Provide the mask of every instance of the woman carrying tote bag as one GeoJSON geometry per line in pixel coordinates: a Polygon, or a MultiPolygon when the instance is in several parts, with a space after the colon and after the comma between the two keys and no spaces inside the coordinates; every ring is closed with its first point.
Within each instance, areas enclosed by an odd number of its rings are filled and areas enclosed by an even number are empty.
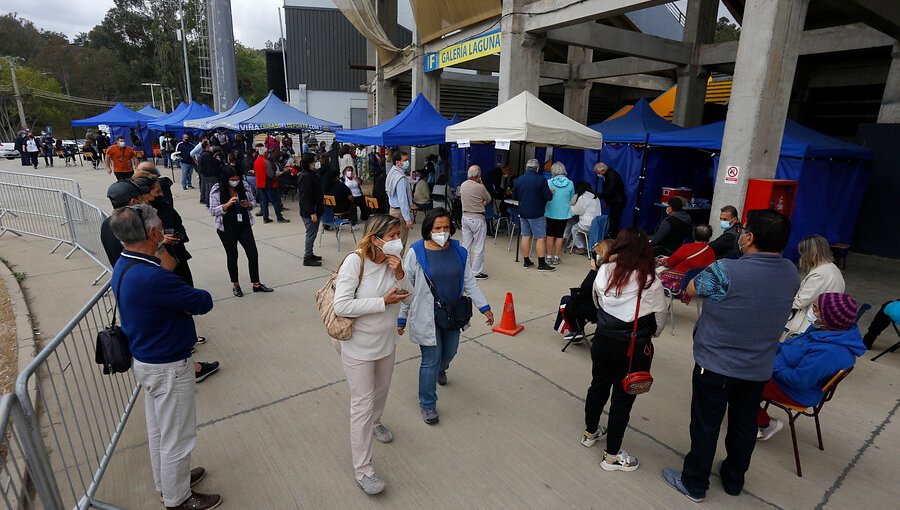
{"type": "Polygon", "coordinates": [[[598,328],[591,348],[592,368],[592,381],[587,393],[585,408],[585,429],[581,443],[587,447],[593,446],[600,437],[606,435],[606,446],[600,466],[607,471],[635,471],[639,465],[639,461],[620,447],[636,395],[627,393],[623,386],[623,379],[631,372],[649,371],[653,354],[651,336],[658,336],[666,325],[666,305],[663,289],[654,272],[655,260],[648,237],[639,229],[632,227],[619,232],[609,253],[609,262],[600,266],[594,286],[594,296],[598,309],[598,328]],[[602,411],[612,392],[607,428],[598,426],[602,411]],[[628,352],[633,331],[636,335],[633,360],[629,359],[628,352]]]}
{"type": "Polygon", "coordinates": [[[413,243],[404,261],[413,290],[411,304],[402,303],[397,325],[401,336],[409,324],[411,341],[420,346],[422,357],[419,375],[419,397],[421,412],[425,423],[431,425],[438,423],[439,419],[436,409],[436,384],[447,385],[446,370],[458,350],[460,331],[467,327],[472,314],[472,303],[487,319],[488,326],[493,325],[493,314],[473,275],[467,252],[457,240],[449,239],[455,232],[450,213],[441,207],[427,212],[422,227],[422,240],[413,243]]]}
{"type": "Polygon", "coordinates": [[[388,444],[393,438],[391,431],[381,423],[393,372],[396,345],[399,339],[396,328],[401,301],[411,296],[400,257],[403,247],[400,238],[400,221],[387,215],[374,215],[366,222],[364,235],[358,245],[358,251],[347,256],[340,267],[335,283],[333,309],[336,316],[355,318],[351,338],[340,343],[342,363],[350,391],[350,443],[357,484],[368,495],[378,494],[386,488],[386,482],[375,474],[373,463],[374,446],[373,439],[388,444]],[[364,265],[361,256],[366,258],[364,265]]]}

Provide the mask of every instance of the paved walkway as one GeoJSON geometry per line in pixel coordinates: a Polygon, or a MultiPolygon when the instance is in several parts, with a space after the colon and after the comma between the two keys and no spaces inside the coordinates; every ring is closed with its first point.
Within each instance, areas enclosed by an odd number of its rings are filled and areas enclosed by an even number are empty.
{"type": "MultiPolygon", "coordinates": [[[[559,296],[581,281],[587,268],[584,258],[568,255],[554,275],[523,270],[506,250],[506,237],[487,245],[486,270],[492,277],[480,285],[499,314],[505,292],[512,291],[524,333],[512,338],[492,333],[480,322],[465,332],[458,356],[449,372],[450,384],[439,389],[441,424],[430,428],[421,421],[417,403],[418,350],[405,339],[400,345],[385,421],[396,435],[393,444],[376,446],[376,467],[390,485],[383,495],[369,499],[354,485],[348,441],[348,393],[339,361],[319,321],[312,296],[340,259],[332,233],[318,252],[325,257],[325,268],[304,268],[301,264],[303,229],[294,203],[286,215],[293,223],[256,225],[263,280],[277,292],[232,297],[225,267],[225,257],[207,210],[197,202],[198,194],[175,189],[176,203],[191,236],[192,267],[197,285],[212,292],[216,309],[196,322],[210,343],[198,349],[198,359],[221,361],[222,370],[198,387],[199,440],[193,464],[206,466],[211,474],[197,489],[224,494],[224,508],[613,508],[695,508],[694,504],[670,490],[658,476],[662,467],[678,467],[689,446],[688,427],[692,360],[690,334],[697,311],[676,302],[676,336],[666,331],[657,341],[653,391],[637,400],[623,446],[642,461],[635,473],[606,473],[598,467],[603,445],[588,450],[579,445],[590,362],[586,347],[576,345],[561,354],[562,338],[551,329],[559,296]]],[[[708,508],[895,508],[900,494],[895,478],[900,432],[897,389],[900,353],[871,363],[867,354],[823,413],[824,452],[817,449],[813,421],[798,423],[804,478],[795,475],[788,431],[758,446],[742,497],[727,497],[714,476],[707,500],[708,508]]],[[[43,336],[50,339],[97,289],[89,285],[98,272],[94,263],[80,253],[65,261],[62,251],[48,255],[52,242],[8,235],[0,239],[0,254],[29,275],[24,284],[43,336]]],[[[138,403],[98,494],[99,499],[132,509],[159,509],[149,470],[142,402],[138,403]]],[[[900,263],[851,254],[845,275],[850,292],[876,305],[893,296],[900,277],[900,263]]],[[[56,168],[48,173],[79,179],[85,199],[109,210],[104,191],[112,178],[86,168],[56,168]]],[[[3,162],[0,170],[20,170],[17,162],[3,162]]],[[[248,291],[246,264],[241,260],[241,276],[248,291]]],[[[876,347],[895,341],[887,331],[876,347]]]]}

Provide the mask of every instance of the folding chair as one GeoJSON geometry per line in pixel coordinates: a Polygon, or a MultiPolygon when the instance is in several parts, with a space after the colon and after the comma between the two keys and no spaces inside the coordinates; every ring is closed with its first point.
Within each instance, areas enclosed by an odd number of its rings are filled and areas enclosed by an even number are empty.
{"type": "Polygon", "coordinates": [[[832,399],[839,383],[846,378],[853,369],[853,367],[839,371],[821,388],[825,394],[819,404],[813,407],[798,406],[779,402],[774,400],[766,400],[765,409],[772,405],[785,411],[788,415],[790,427],[797,473],[798,477],[802,477],[802,473],[795,425],[795,421],[801,416],[806,416],[814,418],[815,422],[818,441],[818,448],[824,451],[819,415],[824,405],[832,399]]]}
{"type": "Polygon", "coordinates": [[[448,209],[449,201],[447,195],[447,185],[435,185],[432,190],[431,197],[434,208],[441,207],[448,209]]]}
{"type": "MultiPolygon", "coordinates": [[[[664,293],[668,300],[668,312],[670,317],[671,327],[671,333],[673,337],[675,334],[675,326],[674,301],[676,297],[680,298],[684,293],[686,288],[690,281],[694,279],[704,268],[698,268],[696,269],[692,269],[686,272],[677,293],[670,290],[664,287],[664,293]]],[[[701,310],[699,298],[695,298],[698,316],[699,317],[701,310]]]]}
{"type": "MultiPolygon", "coordinates": [[[[897,351],[900,347],[900,340],[898,342],[883,351],[872,359],[872,361],[875,361],[882,356],[888,353],[892,353],[897,351]]],[[[900,329],[898,329],[897,323],[893,323],[892,325],[899,338],[900,336],[900,329]]]]}
{"type": "Polygon", "coordinates": [[[345,225],[352,234],[355,244],[356,242],[355,232],[349,220],[337,218],[335,216],[333,208],[336,203],[334,196],[325,195],[323,200],[325,205],[321,221],[322,227],[322,231],[320,234],[320,248],[322,245],[325,231],[325,227],[331,228],[335,232],[337,244],[337,251],[341,253],[341,240],[340,235],[342,230],[345,225]]]}
{"type": "MultiPolygon", "coordinates": [[[[517,229],[521,229],[521,220],[518,213],[518,208],[510,207],[508,211],[509,231],[509,235],[508,252],[511,251],[511,247],[514,236],[517,229]]],[[[495,236],[495,245],[496,243],[496,234],[495,236]]]]}
{"type": "Polygon", "coordinates": [[[365,204],[368,209],[374,214],[379,210],[379,203],[377,199],[373,197],[365,197],[365,204]]]}

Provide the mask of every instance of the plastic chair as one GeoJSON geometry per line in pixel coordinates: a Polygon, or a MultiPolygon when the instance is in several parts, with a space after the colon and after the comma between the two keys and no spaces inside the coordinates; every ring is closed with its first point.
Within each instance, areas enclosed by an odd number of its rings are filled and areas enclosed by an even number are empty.
{"type": "MultiPolygon", "coordinates": [[[[676,297],[680,298],[684,293],[686,288],[690,281],[706,268],[695,268],[686,272],[677,293],[670,290],[671,289],[664,288],[664,293],[667,298],[668,296],[668,307],[667,305],[671,326],[671,335],[675,336],[675,326],[674,301],[676,297]]],[[[701,312],[700,299],[695,299],[696,303],[698,318],[701,312]]]]}
{"type": "MultiPolygon", "coordinates": [[[[509,235],[508,252],[511,251],[511,247],[514,235],[517,229],[521,229],[521,220],[518,213],[518,208],[510,207],[508,211],[508,225],[509,235]]],[[[495,245],[496,243],[496,233],[495,235],[495,245]]]]}
{"type": "Polygon", "coordinates": [[[335,232],[337,244],[337,251],[341,253],[341,239],[340,235],[344,226],[346,226],[353,236],[354,244],[356,244],[356,240],[355,233],[349,220],[336,218],[334,214],[333,207],[330,205],[325,205],[321,221],[323,231],[320,234],[320,248],[322,244],[325,231],[325,227],[329,227],[335,232]]]}
{"type": "Polygon", "coordinates": [[[591,223],[591,229],[589,234],[588,247],[588,251],[592,250],[594,246],[605,238],[608,231],[609,223],[609,215],[597,215],[591,223]]]}
{"type": "Polygon", "coordinates": [[[852,367],[840,371],[831,378],[821,389],[825,394],[819,404],[813,407],[807,407],[794,405],[783,403],[773,400],[766,400],[765,409],[772,405],[781,409],[787,413],[790,427],[797,473],[798,477],[802,477],[802,473],[795,425],[795,421],[801,416],[806,416],[814,418],[815,422],[818,441],[818,448],[824,451],[819,415],[824,405],[832,399],[839,383],[845,379],[853,369],[852,367]]]}
{"type": "Polygon", "coordinates": [[[447,209],[448,200],[447,195],[447,185],[435,185],[432,190],[431,194],[433,206],[436,207],[442,207],[447,209]]]}

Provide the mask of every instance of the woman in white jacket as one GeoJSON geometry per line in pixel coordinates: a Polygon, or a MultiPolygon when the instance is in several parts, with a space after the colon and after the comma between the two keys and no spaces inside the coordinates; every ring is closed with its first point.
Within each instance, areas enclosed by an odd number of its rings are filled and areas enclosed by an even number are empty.
{"type": "Polygon", "coordinates": [[[833,262],[833,255],[828,241],[820,235],[812,235],[802,239],[798,245],[798,250],[800,254],[799,267],[804,276],[799,289],[794,299],[792,307],[792,314],[785,327],[785,338],[804,333],[815,320],[811,309],[820,294],[827,292],[844,292],[845,284],[841,271],[833,262]]]}
{"type": "Polygon", "coordinates": [[[493,314],[473,275],[467,252],[458,241],[449,238],[456,231],[449,212],[440,207],[427,212],[422,227],[422,240],[413,243],[404,260],[404,265],[408,271],[408,278],[413,290],[411,302],[406,301],[401,305],[400,314],[397,322],[398,332],[402,335],[408,324],[412,342],[420,346],[422,357],[419,375],[419,399],[423,419],[428,425],[438,424],[436,384],[447,385],[446,371],[458,348],[460,331],[435,320],[437,301],[449,308],[464,295],[470,296],[476,309],[486,316],[488,325],[493,325],[493,314]]]}
{"type": "Polygon", "coordinates": [[[584,254],[588,248],[582,236],[579,231],[589,235],[594,218],[602,214],[600,201],[597,197],[591,190],[591,185],[585,182],[580,182],[575,189],[575,194],[572,199],[571,205],[573,214],[579,217],[578,222],[572,228],[571,234],[577,253],[584,254]]]}
{"type": "Polygon", "coordinates": [[[373,495],[383,491],[387,484],[376,475],[373,467],[374,439],[386,444],[394,438],[391,431],[381,423],[393,371],[396,345],[399,339],[395,326],[400,307],[398,303],[411,296],[400,257],[403,247],[400,238],[400,221],[386,215],[373,215],[366,223],[365,232],[356,252],[349,254],[338,269],[333,306],[336,316],[356,318],[351,339],[340,343],[342,364],[347,378],[350,394],[350,443],[357,484],[366,494],[373,495]]]}

